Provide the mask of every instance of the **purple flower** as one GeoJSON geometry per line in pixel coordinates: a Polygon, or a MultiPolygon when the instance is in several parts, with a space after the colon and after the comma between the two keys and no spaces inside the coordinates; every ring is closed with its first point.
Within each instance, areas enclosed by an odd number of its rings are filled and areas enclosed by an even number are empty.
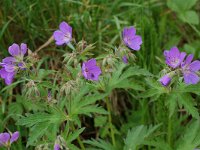
{"type": "Polygon", "coordinates": [[[21,43],[20,47],[19,45],[14,43],[8,49],[9,52],[11,56],[4,58],[0,64],[0,65],[2,68],[0,70],[0,77],[4,79],[6,84],[9,85],[13,82],[13,80],[18,68],[22,70],[26,69],[25,68],[24,61],[23,63],[23,58],[27,51],[27,45],[23,43],[21,43]]]}
{"type": "Polygon", "coordinates": [[[10,140],[10,143],[12,143],[18,140],[19,136],[19,132],[17,131],[13,133],[10,140]]]}
{"type": "Polygon", "coordinates": [[[10,134],[5,132],[6,133],[0,133],[0,146],[6,145],[8,142],[10,138],[10,134]]]}
{"type": "Polygon", "coordinates": [[[59,144],[55,144],[54,146],[54,150],[60,150],[60,145],[59,144]]]}
{"type": "Polygon", "coordinates": [[[183,75],[184,77],[184,82],[187,84],[196,84],[198,83],[200,79],[198,75],[195,73],[200,70],[200,61],[198,60],[196,60],[192,62],[193,56],[191,53],[190,55],[188,55],[186,59],[182,64],[181,66],[183,75]]]}
{"type": "Polygon", "coordinates": [[[126,65],[128,63],[128,59],[127,56],[124,55],[122,58],[123,61],[126,65]]]}
{"type": "Polygon", "coordinates": [[[127,27],[125,28],[124,29],[122,34],[123,38],[124,44],[133,50],[137,50],[136,51],[140,50],[140,45],[142,44],[142,40],[141,36],[137,35],[136,34],[136,29],[133,27],[127,27]]]}
{"type": "Polygon", "coordinates": [[[159,81],[160,81],[160,82],[163,86],[167,86],[171,81],[171,76],[170,78],[169,74],[164,75],[163,77],[161,77],[159,81]]]}
{"type": "Polygon", "coordinates": [[[83,63],[82,68],[82,73],[85,78],[89,80],[92,80],[97,81],[99,78],[100,73],[101,75],[101,71],[100,66],[99,68],[96,64],[96,60],[95,59],[92,59],[88,60],[89,61],[83,63]]]}
{"type": "Polygon", "coordinates": [[[67,24],[67,23],[63,21],[64,22],[61,22],[59,26],[59,30],[56,30],[53,34],[53,36],[56,42],[56,45],[60,46],[59,45],[67,44],[71,41],[72,37],[72,27],[67,24]]]}
{"type": "Polygon", "coordinates": [[[164,55],[166,59],[166,64],[174,69],[180,66],[180,65],[183,61],[186,55],[186,53],[184,52],[180,52],[178,48],[177,47],[173,47],[169,50],[171,51],[166,50],[164,51],[164,55]]]}
{"type": "Polygon", "coordinates": [[[11,45],[8,50],[11,55],[17,59],[22,59],[23,61],[23,56],[26,54],[27,50],[27,45],[23,43],[21,43],[20,47],[19,45],[14,43],[14,44],[11,45]]]}
{"type": "Polygon", "coordinates": [[[17,131],[15,132],[14,133],[10,135],[10,134],[6,132],[2,133],[0,133],[0,146],[6,146],[13,143],[13,142],[17,141],[17,140],[19,137],[19,132],[17,131]]]}
{"type": "Polygon", "coordinates": [[[15,74],[15,72],[8,72],[4,69],[6,68],[2,68],[1,70],[0,68],[0,77],[4,79],[6,84],[6,85],[10,85],[13,81],[15,74]]]}

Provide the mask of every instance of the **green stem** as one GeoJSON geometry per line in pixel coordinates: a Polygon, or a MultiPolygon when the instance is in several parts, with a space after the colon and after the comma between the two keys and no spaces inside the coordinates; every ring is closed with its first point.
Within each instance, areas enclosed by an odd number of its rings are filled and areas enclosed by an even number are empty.
{"type": "Polygon", "coordinates": [[[167,140],[169,145],[171,146],[171,134],[172,130],[171,117],[168,117],[168,129],[167,140]]]}
{"type": "MultiPolygon", "coordinates": [[[[86,150],[83,143],[80,138],[78,135],[77,140],[81,148],[81,150],[86,150]]],[[[72,127],[73,131],[75,131],[76,130],[73,124],[72,127]]]]}
{"type": "Polygon", "coordinates": [[[112,121],[111,112],[111,108],[109,100],[109,97],[107,97],[106,100],[107,110],[109,114],[108,113],[108,118],[110,129],[112,141],[112,144],[115,146],[116,145],[115,140],[114,131],[112,125],[112,121]]]}

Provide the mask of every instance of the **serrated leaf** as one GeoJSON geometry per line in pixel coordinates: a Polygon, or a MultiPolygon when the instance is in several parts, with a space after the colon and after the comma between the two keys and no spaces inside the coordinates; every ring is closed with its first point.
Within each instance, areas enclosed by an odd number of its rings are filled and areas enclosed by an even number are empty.
{"type": "Polygon", "coordinates": [[[161,124],[154,126],[152,126],[148,127],[143,125],[137,126],[128,131],[127,137],[126,138],[124,142],[125,142],[124,150],[137,150],[139,146],[141,146],[147,139],[160,125],[161,124]]]}
{"type": "Polygon", "coordinates": [[[182,135],[179,139],[177,143],[177,148],[175,149],[180,150],[191,150],[189,149],[193,150],[199,146],[200,146],[200,125],[199,127],[200,123],[199,120],[194,121],[194,120],[188,124],[185,128],[185,130],[182,134],[182,135]]]}
{"type": "Polygon", "coordinates": [[[73,141],[83,132],[85,128],[80,128],[82,129],[79,129],[70,134],[67,138],[67,143],[71,143],[73,141]]]}
{"type": "Polygon", "coordinates": [[[193,107],[195,106],[194,101],[190,94],[185,93],[184,95],[183,93],[181,94],[176,95],[179,97],[178,100],[179,104],[183,105],[187,112],[193,116],[193,117],[197,119],[199,118],[199,114],[197,108],[193,107]]]}
{"type": "Polygon", "coordinates": [[[92,139],[90,140],[84,141],[84,143],[88,144],[99,149],[104,150],[115,150],[115,149],[112,145],[112,144],[108,142],[101,139],[96,139],[98,140],[92,139]]]}
{"type": "Polygon", "coordinates": [[[38,124],[37,124],[30,129],[29,137],[27,142],[27,146],[32,145],[33,145],[36,140],[40,138],[45,134],[47,130],[50,126],[50,123],[48,122],[43,122],[38,124]]]}
{"type": "Polygon", "coordinates": [[[175,109],[177,106],[178,97],[177,93],[169,93],[171,94],[167,95],[166,100],[167,100],[167,104],[169,108],[169,117],[170,117],[174,114],[175,110],[175,109]]]}

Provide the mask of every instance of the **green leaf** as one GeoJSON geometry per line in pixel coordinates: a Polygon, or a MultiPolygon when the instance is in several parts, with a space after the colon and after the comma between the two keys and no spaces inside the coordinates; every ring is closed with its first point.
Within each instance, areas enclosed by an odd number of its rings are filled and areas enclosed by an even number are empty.
{"type": "Polygon", "coordinates": [[[105,125],[107,121],[107,117],[105,116],[98,116],[94,118],[95,126],[96,127],[101,127],[105,125]]]}
{"type": "Polygon", "coordinates": [[[187,112],[193,116],[194,118],[198,119],[199,117],[198,109],[195,107],[195,104],[193,99],[190,94],[185,93],[185,94],[183,93],[179,94],[177,93],[178,98],[179,96],[178,100],[179,104],[183,105],[187,112]]]}
{"type": "Polygon", "coordinates": [[[185,1],[181,0],[168,0],[167,2],[167,6],[174,11],[177,12],[181,13],[182,12],[186,11],[190,9],[196,4],[197,0],[183,0],[185,1]]]}
{"type": "Polygon", "coordinates": [[[181,137],[181,139],[180,137],[177,143],[177,147],[176,150],[193,150],[199,146],[200,146],[200,125],[199,127],[200,121],[198,120],[194,121],[193,121],[188,124],[185,128],[185,130],[181,137]]]}
{"type": "Polygon", "coordinates": [[[125,142],[124,150],[136,150],[140,147],[139,146],[143,145],[144,142],[149,140],[146,139],[149,138],[149,137],[155,130],[159,128],[160,124],[155,126],[150,126],[148,127],[143,125],[137,126],[133,128],[129,131],[128,132],[127,136],[124,142],[125,142]]]}
{"type": "Polygon", "coordinates": [[[177,106],[178,97],[177,93],[169,93],[171,94],[167,95],[166,100],[167,100],[167,104],[169,108],[169,117],[170,117],[174,114],[175,110],[175,109],[177,106]]]}
{"type": "Polygon", "coordinates": [[[80,128],[82,129],[79,129],[70,134],[67,138],[67,143],[70,143],[76,139],[78,139],[76,138],[80,136],[79,135],[83,132],[85,128],[80,128]]]}
{"type": "Polygon", "coordinates": [[[200,91],[199,93],[200,89],[200,84],[191,85],[187,85],[183,83],[183,84],[180,85],[176,90],[177,92],[186,93],[193,93],[199,95],[200,95],[200,91]]]}
{"type": "Polygon", "coordinates": [[[96,139],[98,140],[92,139],[90,140],[84,141],[84,143],[88,144],[99,149],[95,149],[97,150],[101,149],[102,150],[115,150],[115,148],[111,145],[113,144],[108,143],[108,142],[101,139],[96,139]]]}
{"type": "Polygon", "coordinates": [[[199,23],[199,17],[197,13],[194,11],[191,10],[187,11],[183,13],[179,14],[180,19],[184,22],[195,25],[198,25],[199,23]]]}
{"type": "Polygon", "coordinates": [[[32,145],[33,145],[35,141],[43,136],[47,131],[47,129],[52,127],[51,123],[49,122],[43,122],[39,124],[37,124],[30,129],[29,137],[27,142],[27,146],[32,145]]]}

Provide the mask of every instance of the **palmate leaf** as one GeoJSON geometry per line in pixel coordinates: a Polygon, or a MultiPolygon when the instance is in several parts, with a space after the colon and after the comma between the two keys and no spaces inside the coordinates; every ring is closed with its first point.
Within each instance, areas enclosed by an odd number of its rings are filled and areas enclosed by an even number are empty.
{"type": "Polygon", "coordinates": [[[183,83],[181,84],[180,85],[176,90],[176,92],[185,93],[193,93],[199,95],[200,95],[200,83],[192,85],[187,85],[183,83]]]}
{"type": "Polygon", "coordinates": [[[27,115],[22,117],[17,121],[17,125],[20,125],[25,126],[30,128],[29,138],[27,144],[27,146],[32,145],[34,145],[34,141],[35,142],[41,137],[47,133],[48,133],[47,130],[51,129],[52,131],[52,126],[56,126],[60,124],[60,123],[69,119],[67,115],[57,108],[50,108],[48,112],[39,112],[32,114],[27,114],[27,115]]]}
{"type": "Polygon", "coordinates": [[[170,94],[166,96],[166,99],[169,110],[169,117],[171,117],[174,113],[177,106],[177,100],[179,97],[179,95],[174,92],[172,93],[170,93],[170,94]]]}
{"type": "Polygon", "coordinates": [[[124,142],[125,142],[124,150],[137,150],[137,148],[145,143],[153,132],[157,129],[159,128],[160,124],[155,126],[150,126],[148,127],[143,125],[137,126],[128,131],[127,137],[126,138],[124,142]]]}
{"type": "Polygon", "coordinates": [[[199,146],[200,146],[200,121],[198,120],[194,120],[196,121],[193,121],[187,125],[187,126],[184,133],[181,136],[177,142],[176,148],[177,146],[176,150],[193,150],[199,146]]]}
{"type": "Polygon", "coordinates": [[[77,121],[77,116],[80,115],[86,115],[91,116],[92,113],[104,114],[108,114],[107,113],[102,107],[100,107],[94,103],[96,103],[96,101],[104,99],[107,95],[106,93],[100,93],[93,88],[95,87],[85,84],[87,85],[82,85],[82,87],[80,87],[78,93],[76,92],[73,93],[71,99],[72,99],[71,101],[67,101],[66,106],[68,110],[69,114],[69,115],[72,119],[76,119],[77,121]]]}
{"type": "Polygon", "coordinates": [[[132,81],[131,78],[131,77],[136,76],[152,76],[152,74],[146,70],[144,69],[142,69],[137,66],[132,67],[122,63],[121,64],[117,64],[116,67],[115,71],[113,71],[112,76],[111,76],[106,84],[107,90],[106,90],[108,93],[112,91],[113,89],[118,88],[129,88],[137,90],[144,90],[144,89],[141,84],[137,81],[137,82],[132,81]]]}
{"type": "Polygon", "coordinates": [[[142,99],[143,98],[146,98],[156,96],[158,96],[165,93],[168,93],[168,89],[164,87],[157,81],[152,78],[146,78],[146,80],[145,80],[147,84],[148,84],[150,88],[141,94],[142,99]]]}
{"type": "Polygon", "coordinates": [[[190,94],[186,93],[181,93],[177,95],[180,97],[178,99],[178,103],[182,105],[183,105],[187,112],[193,116],[194,118],[198,119],[199,117],[198,109],[194,106],[196,105],[193,99],[190,94]]]}
{"type": "Polygon", "coordinates": [[[117,149],[113,147],[111,143],[108,142],[101,139],[96,139],[98,140],[93,139],[89,140],[83,142],[90,145],[95,148],[86,148],[89,150],[115,150],[117,149]]]}
{"type": "Polygon", "coordinates": [[[173,149],[172,149],[170,145],[163,139],[159,137],[160,138],[153,139],[155,140],[145,141],[144,144],[147,145],[154,147],[154,149],[152,150],[175,150],[173,149]]]}
{"type": "Polygon", "coordinates": [[[83,132],[85,128],[81,128],[77,130],[70,134],[69,135],[67,138],[67,143],[69,143],[69,144],[73,141],[83,132]]]}

